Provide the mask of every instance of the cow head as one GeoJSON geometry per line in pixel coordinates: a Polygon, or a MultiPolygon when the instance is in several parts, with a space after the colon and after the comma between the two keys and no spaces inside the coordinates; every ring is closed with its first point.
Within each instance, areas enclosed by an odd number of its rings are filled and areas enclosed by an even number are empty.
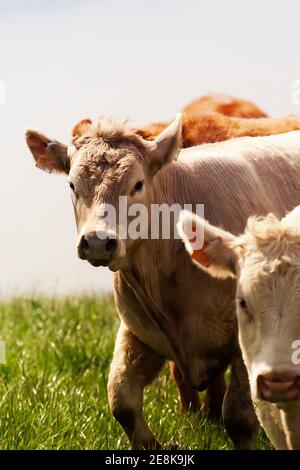
{"type": "Polygon", "coordinates": [[[125,267],[129,256],[139,241],[133,237],[129,237],[123,225],[128,228],[133,207],[138,203],[147,206],[151,197],[151,186],[157,172],[166,164],[177,158],[181,145],[181,116],[179,115],[154,141],[146,141],[125,123],[118,123],[110,117],[101,119],[94,124],[89,120],[82,121],[74,128],[72,145],[68,146],[51,139],[33,130],[26,130],[26,140],[36,162],[36,166],[45,171],[64,174],[68,178],[75,214],[78,232],[78,256],[88,261],[94,266],[108,266],[113,270],[125,267]],[[128,218],[120,222],[120,210],[126,203],[128,218]]]}
{"type": "Polygon", "coordinates": [[[248,370],[252,395],[258,398],[274,402],[286,402],[300,399],[300,206],[280,221],[272,213],[265,217],[249,219],[244,234],[238,237],[212,225],[195,215],[185,211],[181,215],[178,228],[193,262],[212,276],[224,278],[231,276],[237,278],[236,304],[239,332],[239,339],[245,364],[248,370]],[[202,247],[193,249],[193,237],[190,227],[197,232],[202,231],[204,243],[202,247]]]}

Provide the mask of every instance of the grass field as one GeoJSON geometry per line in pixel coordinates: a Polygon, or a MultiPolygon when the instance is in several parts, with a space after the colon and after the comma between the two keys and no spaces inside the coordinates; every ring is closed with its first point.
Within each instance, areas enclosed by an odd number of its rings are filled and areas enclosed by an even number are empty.
{"type": "MultiPolygon", "coordinates": [[[[84,298],[56,299],[39,298],[31,299],[17,299],[0,305],[0,338],[6,342],[6,365],[0,365],[0,418],[1,422],[0,449],[127,449],[128,444],[121,429],[109,412],[106,395],[106,383],[118,322],[112,298],[108,297],[99,298],[85,297],[84,298]]],[[[188,414],[180,416],[175,384],[168,379],[168,370],[166,367],[157,380],[145,392],[145,416],[160,441],[171,442],[181,449],[231,449],[230,443],[221,424],[214,424],[204,417],[188,414]]],[[[259,448],[271,448],[268,442],[261,432],[257,444],[259,448]]]]}

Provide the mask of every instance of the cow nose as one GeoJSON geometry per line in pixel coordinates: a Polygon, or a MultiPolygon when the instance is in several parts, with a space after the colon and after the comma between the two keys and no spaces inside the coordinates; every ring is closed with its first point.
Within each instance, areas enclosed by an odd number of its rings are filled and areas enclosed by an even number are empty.
{"type": "Polygon", "coordinates": [[[257,386],[260,397],[263,399],[275,402],[282,401],[289,401],[300,398],[300,375],[293,372],[270,372],[270,373],[259,376],[257,380],[257,386]]]}
{"type": "Polygon", "coordinates": [[[106,252],[111,253],[113,253],[115,250],[117,246],[117,242],[115,238],[107,238],[104,245],[106,252]]]}
{"type": "Polygon", "coordinates": [[[81,259],[86,259],[95,265],[106,265],[110,260],[117,247],[117,240],[104,233],[98,235],[95,233],[83,234],[80,240],[78,246],[78,254],[81,259]]]}
{"type": "Polygon", "coordinates": [[[88,237],[84,236],[82,236],[80,241],[79,246],[80,251],[85,252],[87,253],[89,249],[89,241],[88,237]]]}

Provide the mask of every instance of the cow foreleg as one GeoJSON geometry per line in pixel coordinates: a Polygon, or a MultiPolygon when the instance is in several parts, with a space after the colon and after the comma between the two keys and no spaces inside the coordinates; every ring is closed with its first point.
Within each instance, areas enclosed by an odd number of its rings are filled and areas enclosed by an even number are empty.
{"type": "Polygon", "coordinates": [[[234,445],[234,448],[238,450],[245,450],[253,448],[259,427],[258,421],[255,413],[250,394],[250,387],[246,368],[242,359],[239,347],[238,347],[232,362],[231,369],[230,383],[224,399],[223,410],[223,417],[226,430],[234,445]]]}
{"type": "Polygon", "coordinates": [[[186,386],[182,380],[182,376],[175,362],[170,361],[169,364],[170,368],[171,376],[175,382],[178,388],[181,407],[182,411],[198,412],[200,409],[200,403],[199,396],[198,392],[186,386]]]}
{"type": "Polygon", "coordinates": [[[108,396],[110,408],[114,417],[122,426],[128,437],[133,449],[154,449],[160,447],[153,434],[146,422],[143,415],[143,395],[144,387],[152,382],[161,369],[164,363],[164,358],[160,356],[154,351],[143,343],[128,330],[121,325],[117,336],[114,353],[109,375],[108,388],[108,396]]]}
{"type": "Polygon", "coordinates": [[[201,405],[198,391],[186,386],[182,379],[182,376],[175,362],[170,361],[169,364],[172,379],[175,381],[178,388],[182,412],[186,411],[196,413],[200,411],[206,413],[210,419],[220,420],[222,413],[222,406],[226,389],[224,373],[221,373],[217,379],[210,385],[206,391],[204,402],[201,405]]]}
{"type": "Polygon", "coordinates": [[[208,388],[206,392],[204,402],[202,406],[201,411],[205,411],[212,420],[219,420],[222,416],[222,408],[225,394],[226,390],[226,385],[225,381],[224,372],[222,372],[212,384],[208,388]]]}

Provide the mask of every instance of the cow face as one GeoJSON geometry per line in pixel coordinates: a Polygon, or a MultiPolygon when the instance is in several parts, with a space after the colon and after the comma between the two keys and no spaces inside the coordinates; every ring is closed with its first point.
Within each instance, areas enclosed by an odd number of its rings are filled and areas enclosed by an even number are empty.
{"type": "MultiPolygon", "coordinates": [[[[38,167],[46,171],[66,174],[68,178],[75,214],[78,233],[77,251],[80,258],[86,260],[94,266],[108,266],[112,271],[125,267],[141,238],[129,236],[128,227],[136,213],[136,203],[147,209],[152,192],[151,188],[153,179],[158,171],[166,164],[176,158],[181,146],[181,118],[179,114],[175,121],[152,142],[147,141],[126,125],[117,123],[111,118],[105,118],[94,124],[87,120],[82,121],[73,129],[73,142],[69,147],[32,130],[26,131],[26,140],[38,167]]],[[[147,223],[143,230],[148,230],[147,223]]]]}
{"type": "Polygon", "coordinates": [[[178,227],[187,249],[195,263],[212,276],[224,278],[232,276],[237,278],[236,307],[239,331],[239,339],[244,360],[249,374],[252,396],[272,402],[287,402],[300,399],[300,207],[281,221],[272,215],[258,219],[250,217],[245,233],[239,237],[211,225],[191,213],[183,212],[178,227]],[[204,231],[204,243],[201,249],[194,250],[190,227],[197,231],[204,231]]]}

